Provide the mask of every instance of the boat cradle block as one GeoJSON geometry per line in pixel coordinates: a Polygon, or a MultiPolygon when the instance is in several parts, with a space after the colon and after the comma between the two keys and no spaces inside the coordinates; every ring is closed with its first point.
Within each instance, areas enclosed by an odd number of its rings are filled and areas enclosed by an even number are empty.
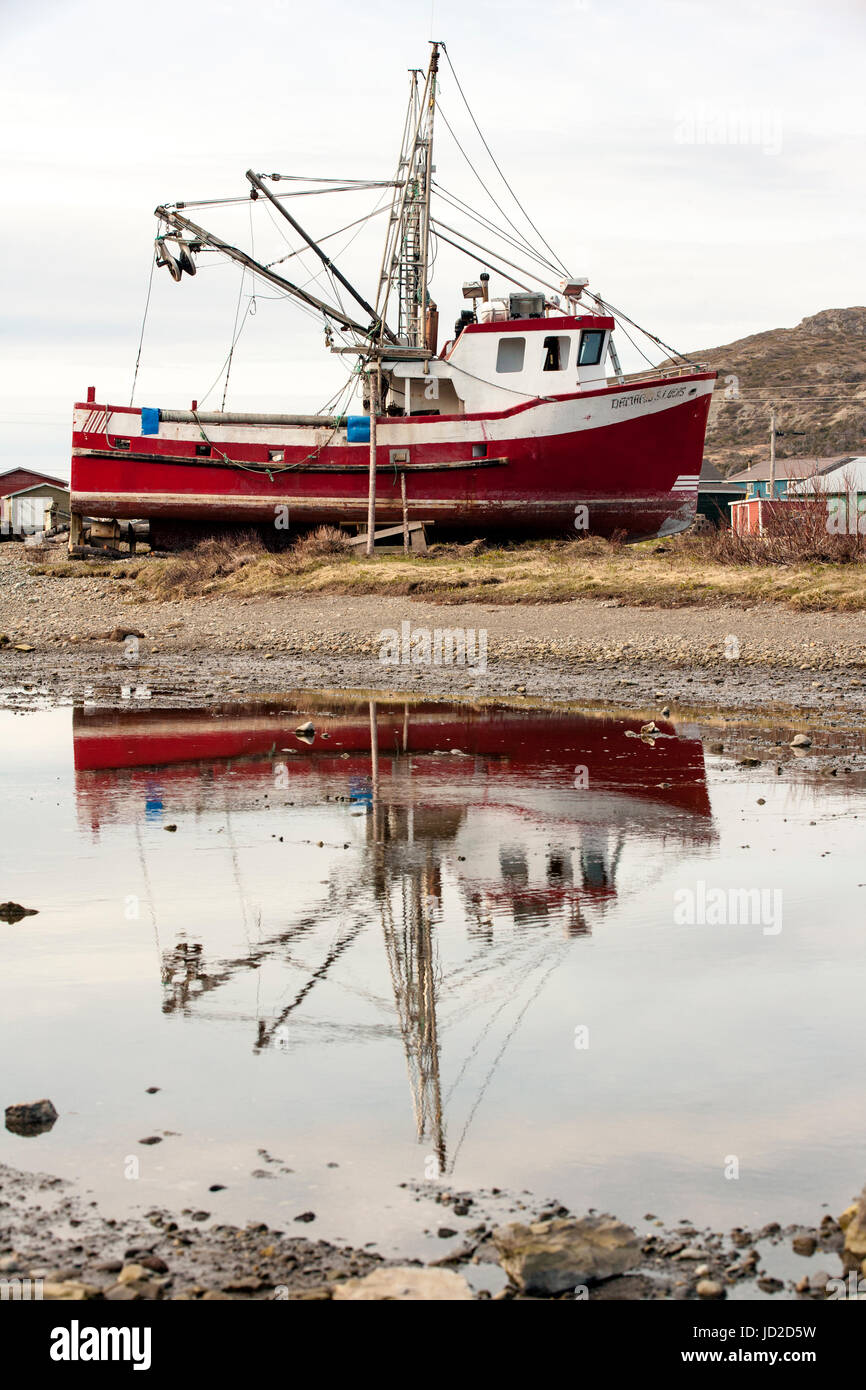
{"type": "Polygon", "coordinates": [[[370,443],[370,418],[366,416],[347,416],[347,443],[370,443]]]}
{"type": "Polygon", "coordinates": [[[142,435],[154,435],[159,433],[160,411],[156,408],[142,407],[141,412],[141,431],[142,435]]]}

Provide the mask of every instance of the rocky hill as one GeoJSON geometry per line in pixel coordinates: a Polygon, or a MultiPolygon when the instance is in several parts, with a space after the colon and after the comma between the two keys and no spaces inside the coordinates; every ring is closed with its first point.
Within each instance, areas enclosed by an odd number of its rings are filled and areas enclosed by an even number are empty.
{"type": "Polygon", "coordinates": [[[720,347],[687,354],[690,358],[715,368],[720,373],[709,416],[706,455],[725,475],[768,456],[769,408],[774,401],[777,407],[778,457],[866,453],[866,306],[824,310],[801,321],[796,327],[773,329],[720,347]]]}

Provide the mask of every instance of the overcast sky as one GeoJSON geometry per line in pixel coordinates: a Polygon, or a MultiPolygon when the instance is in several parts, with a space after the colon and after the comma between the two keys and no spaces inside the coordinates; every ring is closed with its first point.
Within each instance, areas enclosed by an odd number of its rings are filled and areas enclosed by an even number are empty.
{"type": "MultiPolygon", "coordinates": [[[[147,288],[157,203],[246,193],[245,170],[381,178],[393,176],[406,101],[408,68],[427,64],[429,37],[444,39],[476,117],[523,204],[570,270],[667,341],[685,350],[714,346],[827,308],[863,303],[865,0],[546,0],[317,0],[250,0],[161,6],[136,0],[0,0],[2,187],[0,471],[24,460],[68,477],[70,407],[93,383],[99,400],[128,404],[147,288]]],[[[184,408],[217,380],[229,346],[240,288],[239,268],[212,256],[194,281],[155,274],[135,403],[184,408]]],[[[321,407],[345,377],[346,363],[324,351],[321,327],[262,287],[237,343],[227,407],[309,411],[321,407]]],[[[373,208],[370,192],[300,201],[292,206],[319,236],[373,208]]],[[[484,157],[448,68],[442,65],[441,108],[498,199],[508,197],[484,157]]],[[[442,246],[432,287],[448,337],[461,304],[460,283],[479,269],[442,246]]],[[[439,182],[491,210],[442,125],[434,156],[439,182]]],[[[381,218],[346,251],[346,271],[372,299],[384,226],[381,218]]],[[[249,208],[193,214],[207,226],[250,247],[249,208]]],[[[252,229],[257,256],[270,260],[287,250],[273,223],[256,208],[252,229]]],[[[214,409],[223,395],[220,381],[206,401],[214,409]]]]}

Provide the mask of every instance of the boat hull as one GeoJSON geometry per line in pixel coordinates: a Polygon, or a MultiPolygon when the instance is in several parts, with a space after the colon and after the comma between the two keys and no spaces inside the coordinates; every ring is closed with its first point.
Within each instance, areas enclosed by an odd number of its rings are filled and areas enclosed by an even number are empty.
{"type": "MultiPolygon", "coordinates": [[[[529,402],[499,413],[451,416],[381,417],[378,421],[376,520],[381,526],[401,521],[404,486],[409,519],[477,533],[501,532],[556,535],[625,533],[631,540],[684,530],[694,518],[707,418],[715,374],[698,372],[529,402]]],[[[141,411],[86,402],[75,407],[71,481],[71,509],[77,514],[124,519],[163,518],[216,524],[298,526],[367,522],[369,445],[349,442],[345,425],[291,423],[291,417],[223,417],[164,412],[155,434],[142,434],[141,411]]]]}

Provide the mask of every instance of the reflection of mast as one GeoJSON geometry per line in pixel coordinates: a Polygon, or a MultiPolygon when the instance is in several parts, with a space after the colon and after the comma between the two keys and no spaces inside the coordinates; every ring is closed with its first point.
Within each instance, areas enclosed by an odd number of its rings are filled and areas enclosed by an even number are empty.
{"type": "MultiPolygon", "coordinates": [[[[428,861],[401,874],[402,928],[398,931],[395,925],[392,902],[393,885],[385,871],[380,800],[378,731],[376,701],[369,701],[370,727],[374,884],[381,901],[382,926],[399,1025],[404,1044],[419,1141],[432,1137],[440,1173],[445,1171],[446,1156],[439,1063],[439,1046],[436,1013],[436,963],[429,908],[430,894],[438,889],[437,867],[428,861]]],[[[409,705],[404,706],[403,753],[408,751],[409,705]]],[[[411,822],[406,825],[407,840],[413,837],[411,822]]]]}
{"type": "Polygon", "coordinates": [[[437,1157],[439,1174],[446,1169],[446,1152],[439,1062],[440,1058],[436,1013],[437,991],[437,968],[429,912],[429,865],[413,871],[407,885],[404,880],[402,898],[402,925],[399,932],[395,924],[389,885],[382,898],[382,924],[398,1018],[406,1055],[419,1141],[431,1136],[437,1157]]]}

